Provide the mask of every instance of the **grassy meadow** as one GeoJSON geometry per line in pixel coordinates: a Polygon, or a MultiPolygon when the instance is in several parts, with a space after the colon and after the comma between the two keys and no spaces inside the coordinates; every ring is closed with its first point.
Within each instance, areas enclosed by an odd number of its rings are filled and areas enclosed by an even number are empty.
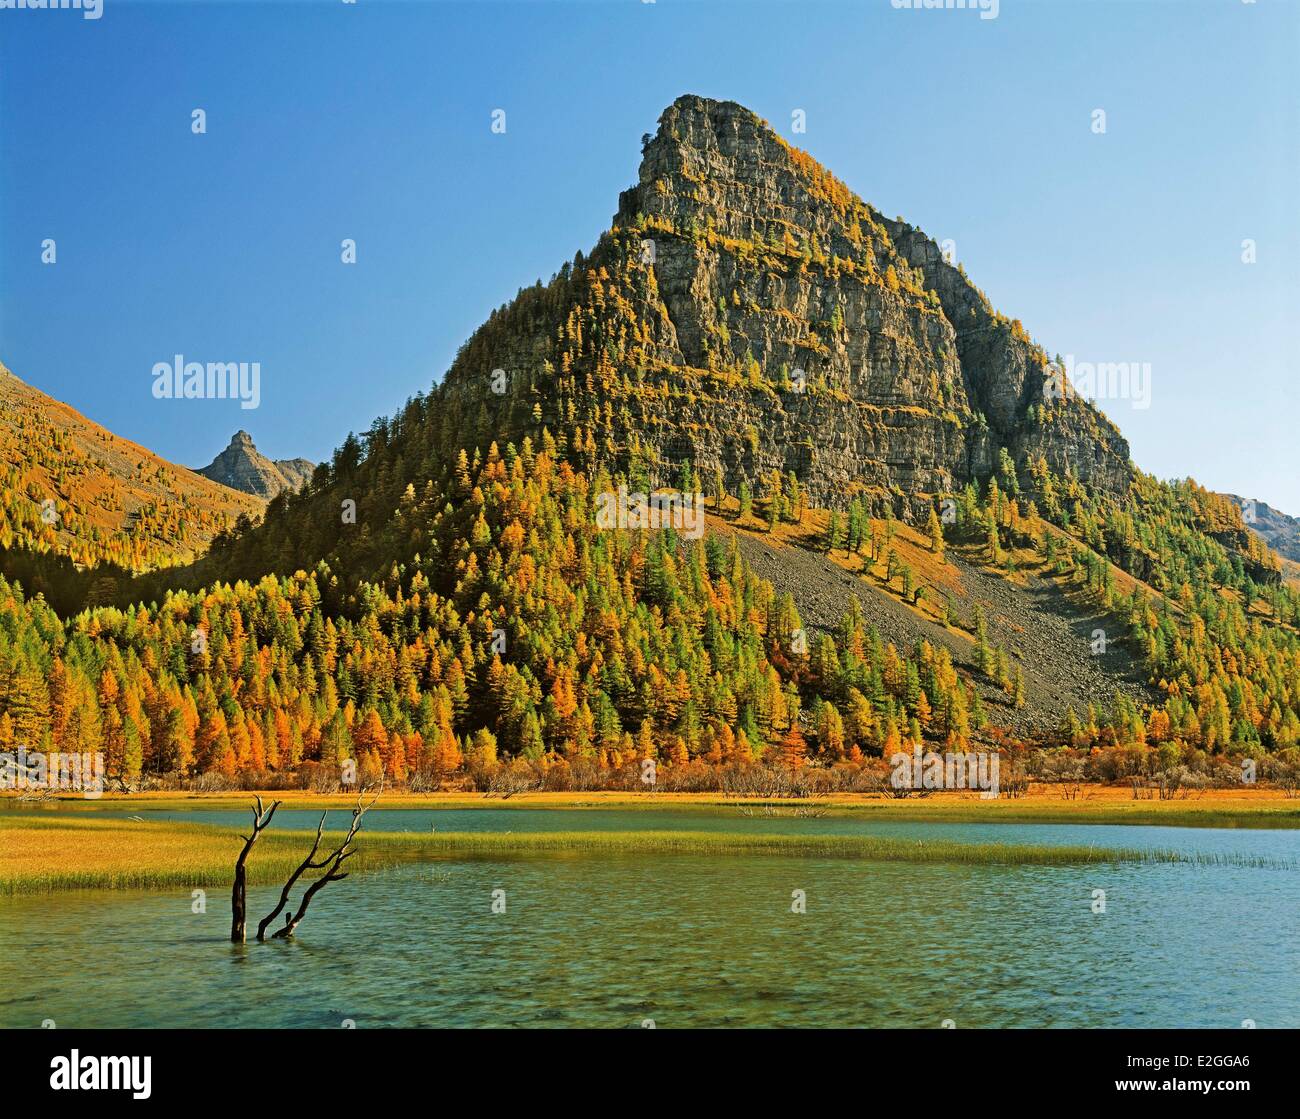
{"type": "MultiPolygon", "coordinates": [[[[1089,863],[1141,862],[1230,863],[1237,865],[1279,865],[1266,860],[1213,858],[1152,850],[1018,844],[982,844],[856,836],[734,834],[685,830],[644,832],[444,833],[362,832],[350,868],[360,872],[411,861],[568,855],[609,856],[632,853],[669,857],[679,855],[768,855],[829,857],[896,862],[1022,865],[1073,865],[1089,863]]],[[[241,843],[236,829],[203,824],[103,819],[83,814],[6,812],[0,819],[0,895],[61,890],[193,887],[227,887],[241,843]]],[[[279,883],[298,864],[310,845],[311,833],[270,829],[263,834],[247,862],[250,884],[279,883]]],[[[326,845],[342,838],[342,832],[326,832],[326,845]]]]}

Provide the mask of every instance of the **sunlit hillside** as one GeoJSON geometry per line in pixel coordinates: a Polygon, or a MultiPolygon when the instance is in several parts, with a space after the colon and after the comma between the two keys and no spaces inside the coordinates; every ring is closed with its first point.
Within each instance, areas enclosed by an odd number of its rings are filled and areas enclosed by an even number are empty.
{"type": "Polygon", "coordinates": [[[211,481],[97,425],[72,408],[38,391],[0,364],[0,472],[3,482],[0,504],[0,548],[67,557],[79,566],[111,564],[136,572],[187,561],[204,551],[215,534],[232,525],[239,516],[260,517],[264,502],[211,481]]]}

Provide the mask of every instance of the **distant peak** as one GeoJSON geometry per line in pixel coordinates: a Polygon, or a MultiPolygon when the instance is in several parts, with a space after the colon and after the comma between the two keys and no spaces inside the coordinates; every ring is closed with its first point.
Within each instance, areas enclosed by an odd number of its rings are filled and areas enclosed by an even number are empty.
{"type": "Polygon", "coordinates": [[[307,459],[272,461],[258,451],[250,434],[241,429],[233,435],[228,446],[208,466],[195,469],[198,473],[231,488],[268,500],[283,490],[298,491],[310,477],[316,465],[307,459]]]}

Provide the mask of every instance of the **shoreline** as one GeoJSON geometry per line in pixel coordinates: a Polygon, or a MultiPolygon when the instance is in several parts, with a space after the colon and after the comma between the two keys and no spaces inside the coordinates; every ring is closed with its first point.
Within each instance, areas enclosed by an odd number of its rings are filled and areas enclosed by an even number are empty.
{"type": "MultiPolygon", "coordinates": [[[[772,856],[846,858],[864,861],[1008,866],[1142,863],[1299,869],[1295,860],[1190,854],[1164,848],[1110,847],[1016,843],[957,842],[940,838],[923,840],[873,836],[672,831],[484,832],[362,832],[353,869],[366,872],[408,863],[433,863],[451,860],[626,856],[772,856]]],[[[75,891],[201,889],[221,895],[228,888],[240,843],[236,828],[205,823],[39,816],[0,819],[0,897],[75,891]]],[[[249,885],[272,885],[283,881],[309,850],[311,835],[301,830],[266,830],[248,862],[249,885]]],[[[343,832],[325,832],[325,843],[340,841],[343,832]]]]}
{"type": "MultiPolygon", "coordinates": [[[[719,793],[599,792],[527,792],[504,796],[472,792],[413,793],[400,791],[382,793],[375,811],[528,810],[708,811],[757,809],[774,816],[822,815],[907,821],[1013,823],[1056,823],[1191,827],[1300,828],[1300,800],[1275,789],[1206,790],[1173,800],[1134,799],[1130,787],[1107,786],[1085,787],[1076,799],[1065,799],[1059,786],[1033,785],[1025,796],[987,800],[967,792],[942,792],[900,799],[873,794],[836,794],[815,798],[729,796],[719,793]]],[[[81,815],[105,811],[248,811],[258,790],[243,792],[175,792],[107,793],[92,799],[72,793],[28,801],[13,793],[0,796],[0,822],[17,813],[81,815]]],[[[265,801],[281,800],[284,810],[347,810],[355,803],[355,794],[285,790],[259,792],[265,801]]]]}

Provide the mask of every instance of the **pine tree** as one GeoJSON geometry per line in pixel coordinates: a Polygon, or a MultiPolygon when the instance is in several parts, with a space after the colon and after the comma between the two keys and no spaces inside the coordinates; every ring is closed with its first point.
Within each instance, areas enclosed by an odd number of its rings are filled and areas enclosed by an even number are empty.
{"type": "Polygon", "coordinates": [[[929,538],[931,551],[943,562],[945,543],[941,523],[935,510],[931,506],[927,526],[927,531],[929,538]]]}
{"type": "Polygon", "coordinates": [[[843,543],[843,531],[839,513],[832,510],[830,514],[827,538],[828,543],[827,550],[829,554],[842,547],[843,543]]]}

